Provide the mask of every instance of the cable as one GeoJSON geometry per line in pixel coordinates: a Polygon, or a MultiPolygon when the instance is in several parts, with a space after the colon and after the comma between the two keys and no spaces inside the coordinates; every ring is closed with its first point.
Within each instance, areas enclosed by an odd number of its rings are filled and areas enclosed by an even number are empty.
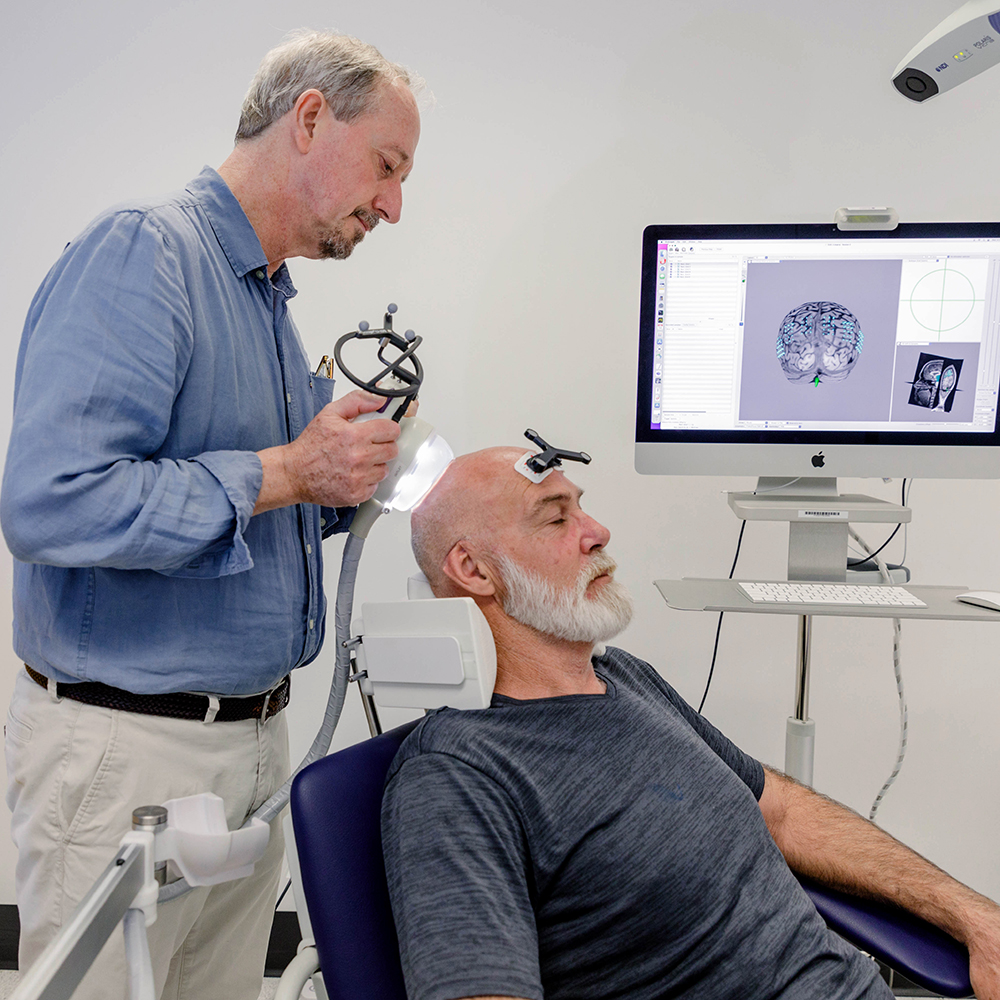
{"type": "Polygon", "coordinates": [[[886,780],[873,802],[868,819],[874,822],[880,805],[885,795],[900,773],[907,749],[908,739],[908,712],[903,683],[900,660],[901,624],[899,619],[893,619],[894,633],[894,644],[893,659],[900,713],[900,734],[896,762],[890,775],[886,780]]]}
{"type": "MultiPolygon", "coordinates": [[[[863,543],[865,550],[871,553],[863,559],[855,560],[848,560],[847,564],[849,568],[864,564],[882,552],[894,538],[899,531],[902,525],[900,522],[894,529],[889,536],[878,549],[871,552],[867,544],[863,543]]],[[[907,486],[908,480],[904,479],[902,485],[902,493],[901,502],[904,507],[907,491],[907,486]]],[[[852,537],[858,538],[852,531],[852,537]]]]}
{"type": "Polygon", "coordinates": [[[277,910],[292,884],[292,880],[293,879],[289,878],[286,884],[281,892],[278,897],[275,904],[275,912],[277,910]]]}
{"type": "Polygon", "coordinates": [[[853,567],[861,565],[870,561],[884,550],[893,539],[900,529],[901,525],[897,524],[896,528],[879,548],[871,552],[871,554],[862,559],[850,560],[847,563],[848,567],[853,567]]]}
{"type": "Polygon", "coordinates": [[[801,480],[804,477],[800,476],[793,479],[788,482],[775,487],[770,488],[766,490],[753,490],[751,495],[758,496],[781,491],[801,480]]]}
{"type": "MultiPolygon", "coordinates": [[[[714,672],[721,631],[722,622],[725,612],[720,612],[718,620],[710,669],[704,693],[697,712],[701,713],[708,695],[714,672]]],[[[741,526],[733,562],[727,579],[733,578],[739,556],[744,533],[747,521],[743,520],[741,526]]]]}
{"type": "Polygon", "coordinates": [[[323,722],[308,753],[289,778],[251,817],[268,823],[278,815],[287,803],[292,782],[299,772],[310,763],[325,756],[328,751],[343,708],[350,677],[350,650],[349,645],[354,593],[358,567],[365,540],[348,531],[343,553],[335,607],[335,666],[330,696],[323,722]]]}
{"type": "Polygon", "coordinates": [[[867,556],[863,559],[848,559],[847,564],[849,567],[860,566],[867,562],[871,562],[895,537],[901,526],[897,524],[892,533],[870,556],[867,556]]]}
{"type": "MultiPolygon", "coordinates": [[[[904,479],[901,499],[904,507],[908,506],[909,493],[913,483],[912,479],[908,480],[904,479]]],[[[904,525],[904,532],[903,553],[900,561],[900,565],[905,565],[908,541],[908,523],[904,525]]]]}
{"type": "MultiPolygon", "coordinates": [[[[905,696],[901,667],[901,622],[899,618],[893,618],[893,663],[900,713],[900,734],[897,755],[893,770],[883,785],[872,804],[869,816],[870,821],[874,822],[881,802],[900,772],[906,752],[908,740],[908,711],[905,696]]],[[[849,527],[849,533],[869,554],[868,558],[875,560],[883,580],[887,585],[892,583],[890,574],[883,560],[877,556],[877,552],[871,552],[870,547],[853,528],[849,527]]]]}
{"type": "MultiPolygon", "coordinates": [[[[350,655],[349,642],[355,584],[359,562],[365,542],[364,538],[348,532],[343,552],[335,608],[335,624],[336,658],[328,703],[322,724],[307,754],[284,784],[248,818],[243,827],[249,826],[255,818],[270,823],[287,804],[292,782],[299,772],[309,764],[325,756],[328,751],[344,705],[350,677],[350,655]]],[[[160,888],[158,901],[162,903],[183,895],[193,887],[185,879],[180,879],[160,888]]]]}
{"type": "MultiPolygon", "coordinates": [[[[371,330],[367,322],[360,323],[357,331],[345,335],[335,343],[334,358],[346,376],[361,388],[389,399],[405,397],[392,416],[398,421],[416,397],[423,380],[423,368],[415,352],[423,340],[409,329],[402,336],[393,331],[393,316],[398,307],[390,302],[385,313],[383,328],[371,330]],[[343,363],[341,355],[342,346],[352,339],[375,339],[379,341],[378,358],[385,368],[367,383],[352,373],[343,363]],[[400,353],[395,359],[388,359],[384,353],[390,345],[400,353]],[[393,385],[380,384],[390,376],[395,380],[393,385]]],[[[351,622],[358,567],[367,532],[357,534],[351,527],[343,551],[334,613],[335,663],[326,710],[322,723],[307,754],[290,776],[242,825],[248,828],[256,818],[268,824],[277,817],[288,802],[292,783],[302,768],[327,755],[344,705],[351,675],[351,622]]],[[[157,900],[162,903],[185,894],[193,887],[183,878],[160,888],[157,900]]],[[[328,357],[324,357],[316,372],[332,375],[333,366],[328,357]]]]}

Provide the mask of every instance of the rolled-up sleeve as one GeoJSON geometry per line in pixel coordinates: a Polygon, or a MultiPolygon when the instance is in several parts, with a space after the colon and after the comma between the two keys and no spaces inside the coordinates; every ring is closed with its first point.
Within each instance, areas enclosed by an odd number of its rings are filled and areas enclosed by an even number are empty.
{"type": "Polygon", "coordinates": [[[34,298],[19,356],[13,427],[4,475],[0,512],[4,536],[14,556],[21,561],[68,567],[88,566],[153,570],[172,575],[221,576],[248,570],[254,563],[243,537],[261,485],[260,458],[248,451],[209,451],[180,458],[161,455],[175,402],[184,389],[192,348],[192,317],[185,282],[163,232],[141,212],[119,212],[106,217],[67,249],[34,298]]]}

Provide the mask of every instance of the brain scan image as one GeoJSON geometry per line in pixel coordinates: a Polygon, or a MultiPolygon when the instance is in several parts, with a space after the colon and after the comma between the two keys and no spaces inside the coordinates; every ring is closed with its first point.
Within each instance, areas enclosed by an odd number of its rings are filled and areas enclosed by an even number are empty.
{"type": "Polygon", "coordinates": [[[784,374],[791,383],[819,385],[827,381],[842,381],[848,377],[859,359],[863,345],[863,334],[858,320],[850,310],[838,303],[826,301],[814,301],[804,303],[791,310],[782,321],[776,343],[776,353],[784,374]]]}
{"type": "Polygon", "coordinates": [[[911,383],[910,404],[941,412],[951,412],[963,360],[943,357],[922,352],[919,356],[914,377],[911,383]]]}

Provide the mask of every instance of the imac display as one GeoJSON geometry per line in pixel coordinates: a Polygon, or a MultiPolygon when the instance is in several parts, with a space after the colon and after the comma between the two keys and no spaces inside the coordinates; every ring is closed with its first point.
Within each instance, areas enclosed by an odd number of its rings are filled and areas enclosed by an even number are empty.
{"type": "Polygon", "coordinates": [[[749,475],[777,478],[858,476],[1000,478],[1000,439],[997,422],[1000,381],[1000,223],[938,224],[904,224],[891,231],[842,232],[832,225],[652,226],[645,229],[643,247],[635,461],[638,472],[661,474],[749,475]]]}

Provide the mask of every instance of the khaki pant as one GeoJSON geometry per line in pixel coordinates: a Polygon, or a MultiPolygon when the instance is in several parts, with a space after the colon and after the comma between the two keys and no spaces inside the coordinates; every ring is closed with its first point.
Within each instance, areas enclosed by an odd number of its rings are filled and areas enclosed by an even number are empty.
{"type": "MultiPolygon", "coordinates": [[[[21,926],[19,965],[26,971],[116,853],[121,836],[130,829],[133,808],[210,790],[224,799],[229,829],[235,828],[284,781],[289,771],[286,718],[283,712],[262,724],[254,720],[208,724],[128,713],[85,705],[65,698],[56,701],[22,671],[17,680],[6,724],[7,802],[13,814],[12,833],[17,850],[16,887],[21,926]]],[[[161,906],[148,932],[157,992],[166,1000],[258,1000],[283,851],[280,822],[272,822],[268,850],[251,877],[195,890],[161,906]]],[[[122,930],[118,927],[74,995],[74,1000],[116,1000],[128,994],[122,930]]]]}

